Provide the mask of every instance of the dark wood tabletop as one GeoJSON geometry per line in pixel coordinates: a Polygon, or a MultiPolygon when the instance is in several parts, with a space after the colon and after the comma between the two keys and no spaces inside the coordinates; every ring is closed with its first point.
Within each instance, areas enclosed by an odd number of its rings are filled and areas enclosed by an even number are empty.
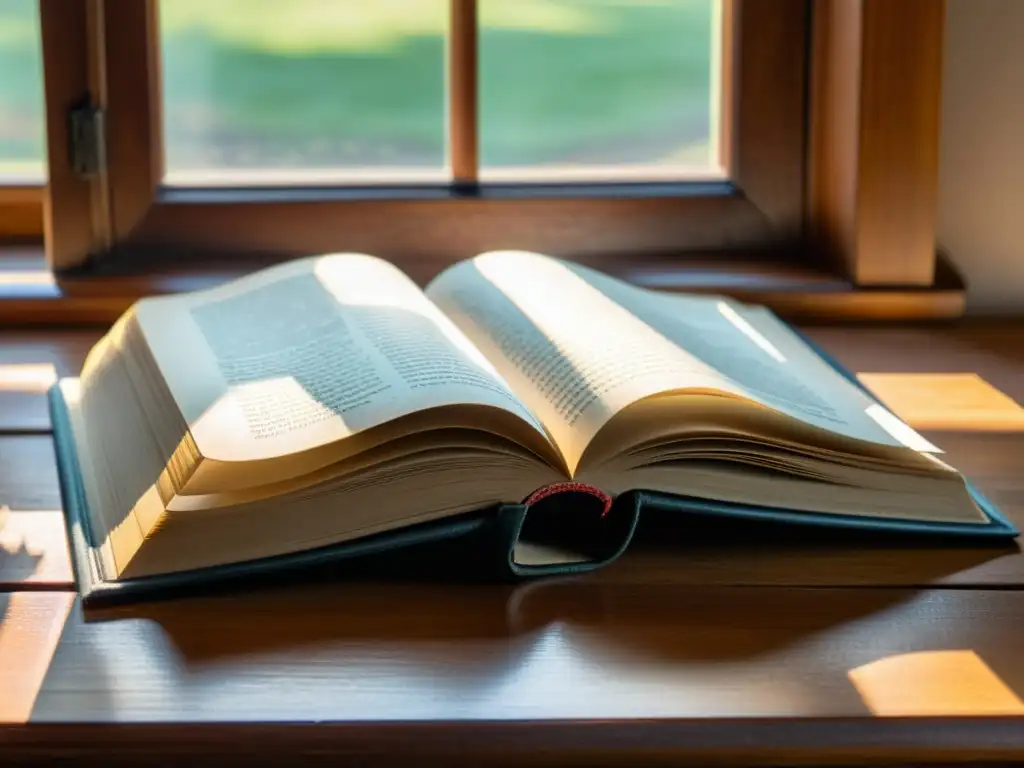
{"type": "MultiPolygon", "coordinates": [[[[0,339],[0,504],[10,508],[0,526],[0,765],[41,756],[125,764],[237,758],[250,764],[374,758],[401,764],[808,764],[1024,762],[1024,558],[1016,545],[979,546],[751,526],[697,524],[640,530],[638,543],[617,563],[591,575],[513,585],[475,585],[430,578],[343,577],[83,613],[74,592],[43,392],[52,376],[75,374],[97,333],[7,332],[0,339]]],[[[807,331],[849,367],[892,395],[888,404],[940,447],[1020,527],[1024,522],[1024,354],[1024,324],[974,323],[931,327],[818,327],[807,331]]]]}

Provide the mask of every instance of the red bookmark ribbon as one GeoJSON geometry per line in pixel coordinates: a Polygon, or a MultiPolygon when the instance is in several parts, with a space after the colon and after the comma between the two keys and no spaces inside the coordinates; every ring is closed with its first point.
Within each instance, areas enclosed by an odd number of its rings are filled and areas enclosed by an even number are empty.
{"type": "Polygon", "coordinates": [[[605,517],[610,510],[613,502],[612,497],[596,486],[575,482],[565,482],[554,484],[540,488],[527,497],[523,503],[527,506],[531,506],[560,493],[569,493],[574,492],[588,494],[598,499],[602,504],[601,517],[605,517]]]}

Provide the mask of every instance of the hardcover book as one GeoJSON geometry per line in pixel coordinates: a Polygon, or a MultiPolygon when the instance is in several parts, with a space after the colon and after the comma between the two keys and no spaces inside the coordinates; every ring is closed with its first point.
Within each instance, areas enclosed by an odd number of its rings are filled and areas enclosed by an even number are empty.
{"type": "Polygon", "coordinates": [[[335,254],[291,261],[205,291],[143,299],[125,313],[89,354],[79,378],[61,380],[50,393],[61,483],[81,594],[88,601],[139,599],[246,575],[373,553],[441,539],[461,539],[501,572],[520,576],[591,569],[622,554],[644,509],[770,519],[796,524],[870,528],[883,532],[1004,539],[1018,534],[933,445],[890,412],[843,370],[767,309],[725,298],[644,290],[580,265],[528,252],[489,252],[446,269],[422,290],[395,266],[366,254],[335,254]]]}

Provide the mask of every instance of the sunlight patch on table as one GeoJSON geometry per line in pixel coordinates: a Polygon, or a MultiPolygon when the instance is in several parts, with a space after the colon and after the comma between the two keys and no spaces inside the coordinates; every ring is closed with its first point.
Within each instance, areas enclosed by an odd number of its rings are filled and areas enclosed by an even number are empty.
{"type": "Polygon", "coordinates": [[[906,423],[917,429],[972,431],[1024,431],[1024,408],[977,374],[966,373],[860,373],[857,378],[906,423]]]}
{"type": "Polygon", "coordinates": [[[877,716],[969,716],[1024,715],[1024,701],[972,650],[936,650],[890,656],[851,670],[848,676],[867,707],[877,716]]]}
{"type": "Polygon", "coordinates": [[[0,700],[0,723],[25,723],[29,721],[36,701],[41,690],[75,598],[72,592],[16,592],[10,594],[5,609],[0,601],[0,700]]]}
{"type": "Polygon", "coordinates": [[[56,288],[56,281],[53,274],[47,270],[25,270],[0,273],[0,288],[15,286],[39,286],[56,288]]]}
{"type": "Polygon", "coordinates": [[[25,363],[21,364],[0,364],[0,392],[46,393],[57,380],[57,372],[55,366],[51,363],[25,363]]]}

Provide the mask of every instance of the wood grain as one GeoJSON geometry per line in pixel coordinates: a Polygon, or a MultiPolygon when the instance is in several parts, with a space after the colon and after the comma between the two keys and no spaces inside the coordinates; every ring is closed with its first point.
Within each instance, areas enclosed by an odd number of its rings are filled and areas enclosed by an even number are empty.
{"type": "Polygon", "coordinates": [[[0,433],[23,432],[47,432],[51,428],[45,393],[47,379],[78,375],[88,350],[100,339],[99,331],[76,330],[72,331],[6,331],[0,344],[0,433]]]}
{"type": "Polygon", "coordinates": [[[815,4],[811,86],[809,215],[817,244],[838,258],[857,285],[930,285],[934,278],[944,11],[944,0],[821,0],[815,4]]]}
{"type": "Polygon", "coordinates": [[[61,504],[52,438],[48,435],[18,436],[0,435],[0,506],[7,506],[16,511],[61,510],[61,504]]]}
{"type": "Polygon", "coordinates": [[[4,691],[0,699],[0,723],[25,723],[31,717],[33,706],[47,674],[53,654],[60,640],[66,619],[75,601],[74,595],[69,592],[18,592],[11,595],[0,593],[0,690],[4,691]]]}
{"type": "MultiPolygon", "coordinates": [[[[942,760],[1024,758],[1024,732],[1019,722],[990,719],[931,720],[901,719],[902,727],[874,717],[870,705],[886,695],[886,679],[856,673],[878,663],[919,665],[925,653],[944,674],[982,669],[1014,697],[1024,690],[1024,661],[1016,640],[1024,629],[1024,595],[1006,592],[877,590],[695,589],[653,584],[636,587],[600,585],[585,577],[508,589],[407,584],[309,587],[303,590],[167,603],[85,619],[76,604],[67,620],[40,610],[26,612],[41,617],[19,629],[41,635],[63,626],[55,652],[41,644],[36,654],[49,662],[45,679],[34,697],[28,729],[2,730],[8,749],[86,750],[127,738],[132,747],[182,757],[193,751],[277,754],[290,741],[341,755],[366,750],[375,757],[428,759],[454,755],[505,762],[551,763],[600,758],[601,764],[659,760],[769,761],[799,756],[801,762],[842,762],[843,758],[942,760]],[[171,728],[138,729],[141,725],[191,722],[187,733],[171,728]],[[295,724],[316,722],[316,729],[290,733],[295,724]]],[[[964,685],[934,693],[932,715],[971,713],[964,685]]],[[[0,682],[37,661],[29,644],[20,645],[30,657],[0,662],[0,682]]]]}

